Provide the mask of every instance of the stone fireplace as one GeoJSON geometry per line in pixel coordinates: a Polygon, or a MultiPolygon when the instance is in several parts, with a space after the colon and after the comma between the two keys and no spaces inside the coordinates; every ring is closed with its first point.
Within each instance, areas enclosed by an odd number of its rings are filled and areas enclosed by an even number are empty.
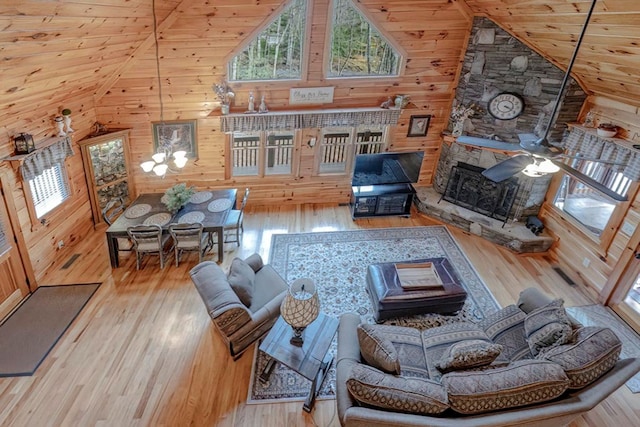
{"type": "Polygon", "coordinates": [[[482,176],[480,172],[520,152],[509,153],[460,144],[450,137],[445,137],[434,181],[433,187],[416,187],[417,195],[416,204],[419,210],[426,214],[485,238],[519,253],[548,251],[554,239],[545,233],[537,236],[525,227],[527,216],[537,216],[541,207],[552,176],[532,178],[521,173],[497,186],[482,176]],[[451,173],[458,174],[450,179],[451,173]]]}

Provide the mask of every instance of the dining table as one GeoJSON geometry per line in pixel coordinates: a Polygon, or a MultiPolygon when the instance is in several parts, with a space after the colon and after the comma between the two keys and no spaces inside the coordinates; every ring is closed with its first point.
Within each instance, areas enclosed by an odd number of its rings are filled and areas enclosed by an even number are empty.
{"type": "Polygon", "coordinates": [[[164,233],[169,233],[168,229],[170,224],[179,223],[202,223],[204,232],[217,233],[218,257],[218,262],[223,262],[224,246],[224,225],[230,211],[236,207],[237,189],[225,189],[221,190],[201,191],[195,192],[187,203],[175,213],[170,213],[164,203],[164,193],[144,193],[138,196],[130,206],[110,225],[106,231],[110,260],[112,268],[119,267],[119,255],[118,238],[128,238],[127,228],[142,224],[147,225],[156,224],[161,226],[164,233]]]}

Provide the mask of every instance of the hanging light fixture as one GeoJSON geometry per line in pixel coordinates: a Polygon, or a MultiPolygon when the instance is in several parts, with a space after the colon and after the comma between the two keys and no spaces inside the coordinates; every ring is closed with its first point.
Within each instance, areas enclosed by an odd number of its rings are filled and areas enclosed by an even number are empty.
{"type": "Polygon", "coordinates": [[[521,171],[526,175],[530,177],[540,177],[549,174],[554,173],[559,171],[561,169],[554,163],[548,159],[536,156],[533,156],[533,163],[525,167],[525,169],[521,171]]]}
{"type": "MultiPolygon", "coordinates": [[[[158,149],[158,152],[152,155],[152,159],[139,164],[144,172],[152,172],[161,177],[164,177],[168,171],[177,172],[176,170],[172,169],[170,163],[172,157],[173,163],[177,169],[183,169],[187,162],[186,151],[182,150],[173,152],[171,146],[163,146],[158,149]]],[[[155,44],[155,53],[156,69],[158,84],[158,88],[160,112],[160,123],[164,125],[164,109],[162,93],[162,87],[160,70],[159,47],[158,43],[156,11],[155,4],[155,0],[152,0],[153,24],[153,32],[155,44]]]]}

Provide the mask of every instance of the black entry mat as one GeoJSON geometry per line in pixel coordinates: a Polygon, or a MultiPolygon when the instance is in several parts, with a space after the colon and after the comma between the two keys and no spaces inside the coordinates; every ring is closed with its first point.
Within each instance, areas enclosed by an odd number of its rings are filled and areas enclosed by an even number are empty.
{"type": "Polygon", "coordinates": [[[27,376],[32,375],[98,288],[100,283],[52,286],[41,286],[30,296],[22,304],[0,327],[0,377],[19,376],[27,376]]]}

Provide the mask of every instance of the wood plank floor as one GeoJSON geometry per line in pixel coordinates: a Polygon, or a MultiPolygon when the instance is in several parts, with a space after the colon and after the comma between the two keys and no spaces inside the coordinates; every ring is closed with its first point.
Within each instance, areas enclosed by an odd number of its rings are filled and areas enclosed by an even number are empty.
{"type": "MultiPolygon", "coordinates": [[[[189,277],[188,270],[197,263],[197,255],[189,254],[177,268],[171,259],[162,271],[156,258],[146,258],[141,271],[135,271],[135,257],[129,253],[118,269],[110,270],[103,228],[69,252],[82,254],[68,269],[52,271],[41,284],[68,284],[102,281],[102,286],[32,377],[0,378],[0,426],[339,426],[333,401],[318,401],[312,415],[302,412],[302,402],[258,405],[245,405],[253,352],[248,350],[236,363],[230,358],[222,340],[213,326],[189,277]]],[[[414,212],[410,219],[393,217],[352,221],[347,206],[318,205],[247,207],[243,247],[226,252],[224,269],[234,256],[245,257],[256,251],[268,259],[271,234],[276,233],[329,231],[365,228],[403,227],[435,224],[429,218],[414,212]]],[[[579,288],[568,285],[552,268],[552,261],[544,256],[517,256],[500,247],[454,228],[449,229],[502,306],[513,303],[522,289],[533,285],[564,299],[567,306],[593,303],[579,288]]],[[[640,415],[640,395],[634,395],[623,386],[602,404],[572,426],[635,426],[640,415]]]]}

